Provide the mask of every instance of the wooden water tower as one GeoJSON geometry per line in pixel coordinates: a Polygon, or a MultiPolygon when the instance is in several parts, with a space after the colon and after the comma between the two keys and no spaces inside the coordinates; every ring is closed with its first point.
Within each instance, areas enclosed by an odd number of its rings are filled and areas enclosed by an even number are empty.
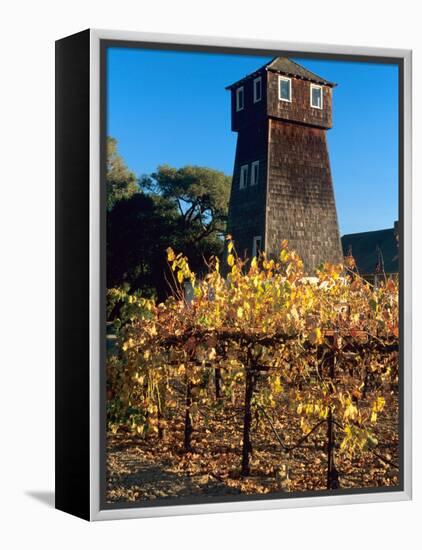
{"type": "Polygon", "coordinates": [[[236,153],[229,208],[228,233],[232,235],[239,255],[250,257],[264,249],[269,256],[279,254],[281,241],[287,238],[290,247],[298,252],[304,261],[305,270],[310,273],[323,262],[339,262],[343,261],[325,130],[332,128],[332,91],[335,84],[322,78],[287,58],[278,57],[248,76],[228,87],[231,93],[232,130],[238,133],[236,153]]]}

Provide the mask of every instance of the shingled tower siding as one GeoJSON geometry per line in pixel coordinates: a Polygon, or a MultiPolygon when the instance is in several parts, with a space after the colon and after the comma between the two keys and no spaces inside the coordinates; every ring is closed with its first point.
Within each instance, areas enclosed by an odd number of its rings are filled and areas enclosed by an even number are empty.
{"type": "Polygon", "coordinates": [[[229,214],[228,233],[234,237],[237,254],[242,257],[251,257],[253,238],[260,236],[262,240],[261,249],[262,249],[265,234],[266,208],[268,132],[268,124],[264,120],[262,123],[248,128],[247,131],[239,132],[237,143],[234,169],[229,207],[229,214]],[[255,161],[259,161],[258,182],[251,186],[252,165],[255,161]],[[248,166],[247,184],[245,188],[240,188],[241,166],[248,166]]]}
{"type": "Polygon", "coordinates": [[[237,254],[242,257],[251,257],[254,237],[261,237],[261,250],[264,245],[267,178],[268,130],[266,80],[266,71],[261,71],[251,76],[245,84],[240,86],[243,90],[243,109],[237,110],[236,88],[232,92],[231,116],[232,124],[232,130],[238,132],[236,152],[229,206],[228,233],[234,237],[237,254]],[[257,78],[261,78],[261,97],[260,101],[254,101],[253,83],[257,78]],[[248,173],[246,185],[242,190],[240,186],[241,166],[248,166],[248,173]],[[258,161],[258,181],[252,186],[252,165],[258,161]]]}
{"type": "Polygon", "coordinates": [[[343,258],[338,226],[326,137],[326,130],[332,126],[332,89],[334,85],[286,58],[278,58],[229,88],[232,92],[232,129],[238,132],[238,138],[229,209],[228,231],[233,237],[239,254],[251,257],[254,238],[261,237],[261,247],[270,256],[278,254],[282,239],[288,239],[291,248],[296,249],[304,261],[305,269],[310,274],[322,262],[341,262],[343,258]],[[279,77],[290,79],[291,90],[290,101],[282,101],[279,96],[279,77]],[[322,95],[322,109],[311,106],[311,86],[320,87],[322,95]],[[253,102],[253,80],[262,77],[262,98],[260,102],[253,102]],[[251,186],[252,163],[259,159],[259,184],[251,186]],[[241,165],[248,165],[248,184],[242,189],[240,183],[241,165]],[[239,87],[244,87],[243,109],[239,110],[236,95],[239,87]]]}

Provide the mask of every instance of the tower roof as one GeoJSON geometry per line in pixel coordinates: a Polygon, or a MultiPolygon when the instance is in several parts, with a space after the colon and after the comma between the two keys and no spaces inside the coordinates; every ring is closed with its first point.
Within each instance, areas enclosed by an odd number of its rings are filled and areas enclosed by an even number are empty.
{"type": "Polygon", "coordinates": [[[333,87],[337,85],[336,84],[325,79],[310,71],[297,63],[286,57],[276,57],[260,68],[234,83],[226,87],[226,89],[230,89],[238,85],[248,78],[259,73],[264,70],[266,70],[289,76],[291,76],[316,83],[333,87]]]}

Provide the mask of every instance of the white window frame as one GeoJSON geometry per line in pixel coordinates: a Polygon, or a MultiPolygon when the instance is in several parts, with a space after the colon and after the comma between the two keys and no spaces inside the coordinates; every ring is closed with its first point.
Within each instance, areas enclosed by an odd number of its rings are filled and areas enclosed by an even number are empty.
{"type": "Polygon", "coordinates": [[[253,237],[252,254],[252,258],[256,257],[261,250],[262,252],[262,236],[255,236],[253,237]],[[259,241],[259,249],[257,245],[259,241]]]}
{"type": "Polygon", "coordinates": [[[259,160],[252,162],[251,167],[251,186],[254,186],[258,184],[259,182],[259,160]],[[256,168],[256,180],[255,177],[255,166],[256,168]]]}
{"type": "Polygon", "coordinates": [[[245,164],[240,166],[239,189],[245,189],[247,186],[248,180],[249,164],[245,164]]]}
{"type": "Polygon", "coordinates": [[[244,93],[244,87],[242,86],[236,89],[236,112],[238,112],[244,109],[244,104],[245,100],[244,93]],[[241,103],[239,99],[241,95],[242,100],[241,103]]]}
{"type": "Polygon", "coordinates": [[[280,101],[291,102],[292,102],[292,79],[288,77],[280,75],[279,74],[278,81],[278,97],[280,101]],[[281,90],[280,85],[281,81],[285,81],[289,82],[289,99],[283,98],[281,96],[281,90]]]}
{"type": "Polygon", "coordinates": [[[253,97],[254,103],[261,101],[262,97],[262,78],[261,76],[256,78],[253,81],[253,97]],[[257,92],[257,88],[259,91],[259,97],[257,93],[257,92]]]}
{"type": "Polygon", "coordinates": [[[323,110],[323,87],[319,85],[313,84],[311,84],[310,89],[310,104],[312,108],[323,110]],[[312,95],[313,89],[319,89],[321,92],[321,106],[314,105],[312,101],[312,95]]]}

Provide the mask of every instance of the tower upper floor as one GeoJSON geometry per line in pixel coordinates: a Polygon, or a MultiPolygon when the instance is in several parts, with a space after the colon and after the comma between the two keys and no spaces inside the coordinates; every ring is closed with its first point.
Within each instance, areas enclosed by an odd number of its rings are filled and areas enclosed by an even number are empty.
{"type": "Polygon", "coordinates": [[[285,57],[277,57],[256,71],[227,87],[231,94],[231,112],[232,130],[236,131],[267,118],[274,118],[321,128],[328,129],[332,127],[332,89],[336,84],[321,77],[285,57]]]}

